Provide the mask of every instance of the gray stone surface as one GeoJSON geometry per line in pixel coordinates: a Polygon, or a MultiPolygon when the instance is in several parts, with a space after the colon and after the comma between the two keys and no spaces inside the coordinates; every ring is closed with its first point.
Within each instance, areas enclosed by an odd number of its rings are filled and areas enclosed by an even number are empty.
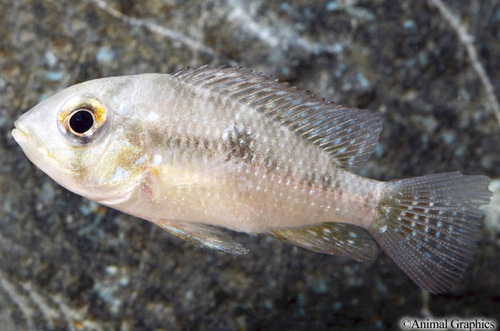
{"type": "Polygon", "coordinates": [[[14,120],[24,111],[64,87],[96,77],[151,72],[171,72],[186,66],[232,64],[266,72],[337,102],[382,112],[385,126],[376,153],[360,173],[383,180],[454,170],[500,178],[500,126],[495,114],[495,104],[479,73],[482,66],[496,95],[500,95],[500,4],[496,1],[450,1],[444,2],[473,39],[460,39],[448,18],[431,1],[274,1],[214,0],[206,1],[140,0],[0,0],[0,325],[2,330],[49,329],[208,329],[324,329],[328,327],[374,329],[397,329],[401,316],[447,316],[499,318],[500,258],[498,219],[491,219],[482,233],[479,251],[463,282],[449,294],[426,296],[382,253],[373,264],[363,264],[302,250],[266,237],[235,234],[236,239],[251,250],[247,256],[233,256],[199,248],[175,238],[147,222],[99,206],[61,188],[29,162],[10,135],[14,120]],[[466,46],[477,54],[475,67],[466,46]]]}

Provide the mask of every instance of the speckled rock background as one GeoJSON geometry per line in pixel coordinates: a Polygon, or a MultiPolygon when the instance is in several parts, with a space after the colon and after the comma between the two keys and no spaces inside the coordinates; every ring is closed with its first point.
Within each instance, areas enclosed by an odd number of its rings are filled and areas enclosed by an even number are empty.
{"type": "Polygon", "coordinates": [[[500,121],[495,115],[495,95],[500,97],[500,5],[498,1],[449,1],[443,2],[457,21],[450,20],[439,1],[308,1],[302,0],[280,1],[210,0],[200,1],[156,0],[0,0],[0,330],[120,329],[125,330],[158,329],[252,330],[281,328],[290,330],[338,328],[397,329],[401,316],[500,318],[500,227],[498,220],[500,199],[490,207],[492,214],[483,230],[478,253],[463,282],[448,294],[429,296],[414,285],[387,256],[381,254],[373,264],[364,264],[302,250],[266,237],[235,234],[236,239],[251,250],[247,256],[233,256],[203,249],[179,240],[147,222],[102,207],[61,188],[29,162],[10,135],[14,120],[30,107],[64,87],[97,77],[150,72],[172,72],[186,66],[231,64],[252,68],[286,80],[334,101],[382,112],[385,126],[374,156],[360,173],[380,180],[456,170],[469,174],[483,174],[500,178],[500,121]],[[453,22],[458,23],[471,38],[459,38],[453,22]]]}

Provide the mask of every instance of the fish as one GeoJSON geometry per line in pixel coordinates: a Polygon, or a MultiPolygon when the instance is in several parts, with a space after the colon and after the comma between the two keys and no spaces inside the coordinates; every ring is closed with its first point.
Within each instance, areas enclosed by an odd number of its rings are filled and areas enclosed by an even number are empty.
{"type": "Polygon", "coordinates": [[[361,262],[373,261],[381,249],[421,288],[434,293],[447,292],[461,280],[475,253],[483,213],[479,206],[489,203],[489,177],[451,172],[383,182],[355,174],[374,151],[383,125],[380,114],[327,101],[299,88],[245,68],[203,66],[183,69],[174,74],[146,74],[102,78],[73,85],[43,101],[17,119],[12,135],[31,162],[66,189],[101,204],[151,222],[183,239],[227,253],[245,254],[248,250],[232,239],[231,231],[268,235],[312,251],[351,258],[361,262]]]}

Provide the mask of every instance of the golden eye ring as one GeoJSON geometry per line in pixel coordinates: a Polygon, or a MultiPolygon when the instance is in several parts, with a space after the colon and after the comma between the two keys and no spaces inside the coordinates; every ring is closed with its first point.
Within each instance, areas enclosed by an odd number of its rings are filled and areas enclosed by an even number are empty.
{"type": "Polygon", "coordinates": [[[87,143],[92,140],[96,139],[100,134],[99,133],[107,124],[106,108],[104,106],[97,98],[80,94],[79,96],[75,96],[67,100],[62,107],[58,117],[58,126],[61,133],[69,140],[77,145],[82,145],[87,143]]]}

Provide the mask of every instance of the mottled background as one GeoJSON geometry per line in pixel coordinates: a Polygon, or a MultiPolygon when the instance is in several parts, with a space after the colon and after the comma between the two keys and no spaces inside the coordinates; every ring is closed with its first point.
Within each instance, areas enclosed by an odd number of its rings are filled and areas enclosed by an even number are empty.
{"type": "MultiPolygon", "coordinates": [[[[483,174],[500,178],[500,111],[497,98],[500,94],[500,1],[334,1],[314,0],[270,1],[220,0],[198,1],[165,0],[0,0],[0,326],[1,330],[38,329],[220,329],[325,329],[329,327],[375,329],[397,329],[401,316],[427,317],[500,318],[500,198],[490,206],[491,216],[487,218],[481,234],[480,249],[463,282],[447,295],[428,295],[415,286],[384,253],[371,265],[305,251],[263,236],[234,235],[251,252],[245,256],[233,256],[200,248],[177,239],[147,222],[102,207],[61,188],[29,162],[10,135],[14,120],[30,107],[64,87],[92,78],[150,72],[172,72],[186,66],[230,64],[252,68],[288,81],[334,101],[382,112],[385,127],[375,154],[360,173],[378,179],[389,179],[455,170],[468,174],[483,174]]],[[[500,181],[491,187],[500,192],[500,181]]]]}

